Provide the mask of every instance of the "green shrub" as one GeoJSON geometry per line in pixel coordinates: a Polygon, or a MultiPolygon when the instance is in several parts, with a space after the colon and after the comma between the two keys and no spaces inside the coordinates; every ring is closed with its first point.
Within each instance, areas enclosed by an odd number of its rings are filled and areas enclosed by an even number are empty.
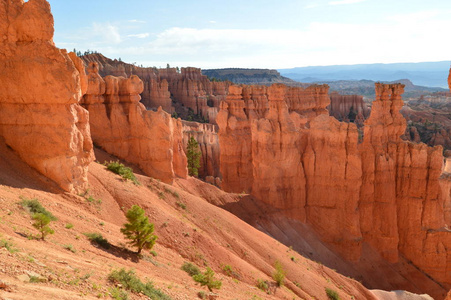
{"type": "Polygon", "coordinates": [[[176,203],[178,207],[182,208],[182,209],[186,210],[187,207],[185,203],[178,201],[176,203]]]}
{"type": "Polygon", "coordinates": [[[76,253],[76,251],[74,247],[70,244],[66,244],[68,245],[64,245],[63,248],[72,252],[72,253],[76,253]]]}
{"type": "Polygon", "coordinates": [[[334,300],[340,300],[339,294],[335,291],[329,288],[325,288],[326,293],[329,299],[334,300]]]}
{"type": "Polygon", "coordinates": [[[90,195],[91,196],[89,196],[86,198],[85,198],[89,203],[93,203],[99,205],[103,202],[102,201],[101,199],[96,199],[90,195]]]}
{"type": "Polygon", "coordinates": [[[118,161],[110,161],[110,162],[106,164],[107,169],[119,175],[123,178],[127,180],[131,180],[134,184],[138,185],[139,183],[137,179],[134,174],[132,169],[123,165],[123,164],[118,161]]]}
{"type": "Polygon", "coordinates": [[[267,281],[262,279],[258,279],[257,282],[256,287],[265,292],[268,292],[269,288],[269,285],[267,281]]]}
{"type": "Polygon", "coordinates": [[[158,236],[153,235],[154,229],[154,225],[148,221],[148,217],[145,216],[145,212],[142,208],[137,205],[133,205],[132,208],[127,211],[126,216],[129,223],[124,224],[124,227],[120,229],[126,238],[130,240],[129,244],[133,246],[138,248],[137,254],[141,254],[142,249],[146,249],[150,250],[156,242],[158,236]]]}
{"type": "Polygon", "coordinates": [[[57,219],[52,213],[46,210],[36,198],[32,199],[27,199],[23,197],[21,197],[22,201],[19,203],[32,214],[40,213],[45,215],[52,221],[56,221],[57,219]]]}
{"type": "Polygon", "coordinates": [[[114,270],[108,275],[108,280],[114,284],[121,284],[124,289],[136,293],[141,293],[147,296],[152,299],[161,300],[170,300],[170,297],[154,287],[152,282],[148,281],[149,282],[144,283],[137,277],[134,270],[127,271],[123,268],[118,270],[114,270]]]}
{"type": "Polygon", "coordinates": [[[48,224],[52,221],[50,217],[48,215],[41,213],[37,213],[33,214],[32,219],[34,220],[33,227],[35,227],[41,234],[41,240],[45,240],[45,237],[50,234],[54,234],[54,230],[49,227],[48,224]]]}
{"type": "Polygon", "coordinates": [[[66,229],[72,229],[74,225],[70,223],[67,223],[65,226],[66,229]]]}
{"type": "Polygon", "coordinates": [[[98,233],[84,233],[85,236],[93,243],[95,243],[105,249],[109,249],[111,245],[106,238],[103,237],[102,234],[98,233]]]}
{"type": "Polygon", "coordinates": [[[201,284],[201,286],[207,286],[207,287],[211,292],[214,287],[216,289],[220,289],[222,285],[222,281],[216,280],[214,278],[215,273],[214,272],[211,268],[207,267],[206,272],[202,274],[198,274],[191,277],[195,280],[195,281],[201,284]]]}
{"type": "Polygon", "coordinates": [[[232,266],[228,265],[224,265],[222,268],[223,271],[225,275],[238,279],[240,278],[240,275],[234,270],[233,270],[232,266]]]}
{"type": "Polygon", "coordinates": [[[125,291],[116,287],[112,287],[114,288],[109,288],[109,290],[108,290],[111,297],[112,298],[116,300],[128,300],[129,298],[128,293],[125,291]]]}
{"type": "Polygon", "coordinates": [[[195,265],[191,263],[187,262],[186,262],[182,265],[181,269],[186,272],[191,276],[197,275],[201,273],[200,269],[195,265]]]}
{"type": "Polygon", "coordinates": [[[10,253],[14,253],[19,251],[19,250],[15,248],[13,242],[9,241],[5,239],[0,239],[0,248],[4,248],[8,250],[10,253]]]}
{"type": "Polygon", "coordinates": [[[31,283],[41,283],[46,282],[46,279],[42,277],[38,276],[30,276],[29,281],[31,283]]]}
{"type": "Polygon", "coordinates": [[[276,282],[277,286],[280,287],[284,285],[285,273],[285,272],[280,262],[276,260],[275,265],[275,270],[272,276],[272,277],[276,282]]]}

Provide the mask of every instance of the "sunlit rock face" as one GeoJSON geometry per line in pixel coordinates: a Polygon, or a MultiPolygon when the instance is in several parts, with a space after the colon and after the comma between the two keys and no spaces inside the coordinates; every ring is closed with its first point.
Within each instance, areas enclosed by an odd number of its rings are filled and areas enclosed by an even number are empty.
{"type": "Polygon", "coordinates": [[[79,101],[86,89],[86,79],[82,62],[77,57],[55,47],[53,40],[53,18],[50,11],[50,6],[45,0],[31,0],[25,3],[20,0],[10,0],[0,2],[0,80],[0,133],[7,145],[17,152],[21,159],[47,177],[53,180],[64,190],[74,192],[86,189],[88,164],[93,160],[92,143],[90,136],[87,111],[79,105],[79,101]]]}
{"type": "Polygon", "coordinates": [[[340,122],[327,114],[326,108],[329,104],[328,86],[314,86],[304,89],[274,85],[270,87],[230,86],[227,98],[222,104],[217,120],[219,126],[220,164],[223,188],[228,191],[239,192],[249,192],[260,200],[280,209],[288,216],[311,224],[327,243],[331,245],[349,260],[358,261],[361,256],[362,243],[368,243],[390,262],[397,262],[401,254],[433,278],[446,286],[451,284],[450,266],[451,261],[446,254],[451,248],[451,238],[446,229],[450,221],[450,181],[442,173],[443,165],[442,146],[429,147],[424,144],[404,141],[400,138],[406,127],[406,122],[399,111],[403,104],[401,97],[405,87],[400,84],[382,84],[376,83],[376,96],[370,116],[365,122],[362,137],[354,123],[340,122]]]}
{"type": "Polygon", "coordinates": [[[98,63],[90,63],[88,67],[88,90],[83,100],[83,104],[89,112],[92,137],[94,143],[109,153],[137,165],[148,175],[171,184],[175,177],[187,178],[186,157],[183,148],[182,122],[173,118],[160,108],[156,111],[147,111],[140,101],[140,94],[143,90],[143,83],[138,76],[134,75],[128,78],[109,76],[102,78],[98,73],[98,63]]]}

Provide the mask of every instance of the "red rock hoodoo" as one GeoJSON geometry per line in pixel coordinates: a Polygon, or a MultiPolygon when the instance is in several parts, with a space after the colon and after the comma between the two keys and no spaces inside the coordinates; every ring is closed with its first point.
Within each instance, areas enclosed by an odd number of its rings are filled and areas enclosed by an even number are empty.
{"type": "Polygon", "coordinates": [[[402,102],[403,84],[386,85],[377,83],[376,96],[370,117],[365,123],[363,140],[360,144],[356,124],[342,123],[327,115],[325,108],[328,104],[327,87],[315,86],[304,89],[274,85],[270,87],[245,87],[231,86],[226,100],[221,105],[221,110],[218,116],[221,169],[224,189],[235,192],[250,192],[259,199],[284,211],[288,216],[311,224],[327,243],[331,244],[346,258],[357,262],[361,257],[362,243],[368,243],[390,262],[396,262],[401,255],[446,287],[451,286],[451,263],[446,254],[451,248],[451,238],[446,229],[449,222],[449,191],[450,183],[445,176],[441,176],[443,164],[442,148],[407,142],[400,139],[406,128],[406,121],[399,112],[402,102]]]}
{"type": "Polygon", "coordinates": [[[87,188],[87,166],[93,160],[92,143],[90,136],[87,111],[79,105],[79,101],[86,88],[86,80],[82,63],[77,57],[55,47],[53,40],[53,18],[50,11],[50,6],[45,0],[31,0],[25,3],[20,0],[0,2],[0,15],[4,16],[0,22],[0,134],[8,145],[18,153],[21,159],[47,177],[53,180],[63,189],[69,191],[81,191],[87,188]]]}
{"type": "Polygon", "coordinates": [[[103,76],[110,75],[128,77],[136,74],[143,81],[144,87],[141,101],[147,109],[156,109],[160,106],[169,113],[191,109],[193,113],[202,116],[211,123],[215,124],[216,116],[219,110],[219,103],[226,98],[229,82],[222,82],[210,81],[206,76],[201,74],[201,69],[190,67],[178,69],[179,68],[146,68],[124,63],[116,60],[109,59],[100,54],[89,54],[82,57],[85,63],[95,62],[99,64],[99,73],[103,76]]]}
{"type": "Polygon", "coordinates": [[[148,175],[159,179],[170,184],[176,176],[184,178],[187,176],[186,157],[183,150],[182,139],[182,124],[180,120],[173,119],[169,114],[160,109],[156,111],[147,111],[140,101],[140,94],[143,90],[143,82],[135,74],[129,78],[109,76],[102,78],[98,73],[98,63],[90,63],[88,67],[88,90],[83,100],[83,104],[88,110],[90,114],[90,124],[93,141],[107,152],[127,161],[136,164],[148,175]]]}

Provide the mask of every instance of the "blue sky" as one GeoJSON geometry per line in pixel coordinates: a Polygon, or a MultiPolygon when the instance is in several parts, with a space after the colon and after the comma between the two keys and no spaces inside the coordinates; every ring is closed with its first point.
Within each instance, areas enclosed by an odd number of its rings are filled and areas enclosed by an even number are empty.
{"type": "Polygon", "coordinates": [[[111,58],[120,58],[124,61],[150,66],[165,67],[168,62],[172,66],[192,66],[206,68],[240,67],[245,68],[287,68],[305,66],[370,63],[414,62],[451,60],[451,0],[416,0],[404,1],[382,0],[238,0],[181,1],[177,0],[49,0],[55,20],[55,44],[61,48],[83,50],[96,50],[111,58]]]}

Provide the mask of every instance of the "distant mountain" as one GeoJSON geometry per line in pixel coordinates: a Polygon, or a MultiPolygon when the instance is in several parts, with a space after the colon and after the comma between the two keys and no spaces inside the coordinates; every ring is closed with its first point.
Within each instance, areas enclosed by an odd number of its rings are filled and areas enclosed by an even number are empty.
{"type": "MultiPolygon", "coordinates": [[[[330,91],[336,91],[342,94],[354,94],[361,95],[367,98],[373,99],[375,96],[375,81],[371,80],[337,80],[335,81],[329,81],[311,82],[313,83],[322,84],[324,83],[330,85],[330,91]]],[[[403,95],[403,99],[417,99],[424,95],[428,95],[437,92],[446,92],[448,89],[429,87],[414,85],[409,79],[398,79],[391,81],[380,81],[386,83],[401,83],[405,85],[405,91],[403,95]]]]}
{"type": "Polygon", "coordinates": [[[404,63],[380,64],[368,64],[346,65],[322,66],[300,67],[288,69],[279,69],[280,75],[302,82],[321,82],[343,80],[350,80],[354,81],[361,80],[384,81],[393,81],[402,78],[409,79],[413,84],[422,86],[447,88],[447,79],[450,67],[450,61],[442,61],[438,62],[404,63]]]}
{"type": "Polygon", "coordinates": [[[227,80],[232,82],[236,84],[251,84],[270,85],[274,83],[282,83],[288,85],[298,85],[297,82],[289,78],[281,76],[277,70],[265,69],[253,69],[231,68],[226,68],[224,69],[202,69],[202,74],[208,76],[211,80],[218,79],[223,81],[227,80]]]}

